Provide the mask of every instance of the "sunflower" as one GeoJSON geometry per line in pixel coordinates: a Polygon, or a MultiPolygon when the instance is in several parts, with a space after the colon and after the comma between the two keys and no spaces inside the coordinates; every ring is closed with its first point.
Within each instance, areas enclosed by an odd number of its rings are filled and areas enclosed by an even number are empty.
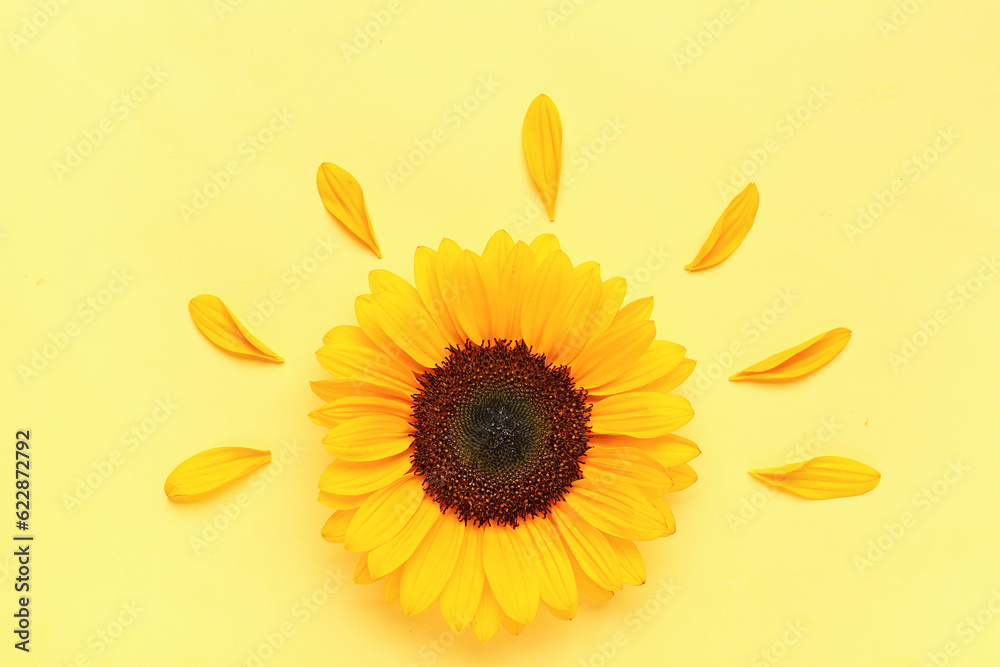
{"type": "Polygon", "coordinates": [[[389,271],[370,272],[371,293],[356,298],[357,325],[337,326],[328,332],[316,357],[335,378],[312,383],[315,393],[327,403],[310,414],[313,421],[330,429],[322,442],[334,458],[319,478],[320,502],[336,510],[322,529],[325,538],[361,555],[353,578],[359,583],[382,581],[385,600],[413,616],[438,601],[445,621],[457,632],[470,625],[481,641],[489,640],[501,625],[516,635],[535,617],[540,603],[559,619],[571,619],[577,612],[579,593],[603,602],[626,584],[641,585],[646,567],[635,543],[673,534],[676,523],[663,495],[688,487],[697,477],[687,462],[700,452],[694,443],[673,433],[694,415],[687,399],[668,393],[682,383],[695,367],[682,346],[655,338],[651,297],[625,304],[626,281],[618,277],[602,280],[597,262],[573,265],[552,234],[541,235],[528,245],[501,231],[492,236],[481,256],[445,238],[436,251],[422,246],[415,252],[415,286],[389,271]]]}

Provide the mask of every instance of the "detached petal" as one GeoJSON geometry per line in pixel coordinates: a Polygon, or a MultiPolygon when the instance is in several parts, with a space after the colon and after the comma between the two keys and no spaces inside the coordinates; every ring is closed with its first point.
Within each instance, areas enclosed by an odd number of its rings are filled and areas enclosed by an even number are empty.
{"type": "Polygon", "coordinates": [[[738,248],[752,227],[759,206],[759,193],[755,184],[750,182],[730,203],[719,218],[697,256],[684,268],[689,271],[696,271],[708,268],[722,262],[738,248]]]}
{"type": "Polygon", "coordinates": [[[880,473],[870,466],[848,458],[832,456],[822,456],[803,462],[799,462],[773,468],[753,469],[749,471],[756,478],[766,483],[808,499],[826,499],[861,495],[875,488],[880,479],[880,473]]]}
{"type": "Polygon", "coordinates": [[[817,370],[828,363],[841,352],[850,340],[852,333],[849,329],[840,327],[819,335],[797,346],[774,355],[735,374],[728,379],[732,381],[751,381],[772,382],[788,380],[803,376],[817,370]]]}
{"type": "Polygon", "coordinates": [[[364,202],[363,192],[359,183],[350,173],[335,164],[323,162],[317,173],[317,187],[325,208],[337,221],[371,249],[378,258],[383,257],[374,234],[372,224],[364,202]]]}
{"type": "Polygon", "coordinates": [[[176,467],[167,478],[164,487],[165,494],[169,497],[188,496],[207,492],[247,474],[272,460],[270,451],[239,447],[220,447],[206,450],[189,458],[176,467]]]}
{"type": "Polygon", "coordinates": [[[554,221],[556,198],[559,186],[561,167],[562,143],[562,131],[561,120],[556,106],[547,95],[542,94],[535,98],[530,105],[525,117],[522,129],[522,138],[523,148],[530,175],[541,194],[548,212],[550,221],[554,221]]]}
{"type": "Polygon", "coordinates": [[[262,359],[282,364],[285,360],[271,350],[249,332],[221,300],[218,296],[203,294],[192,299],[189,303],[189,311],[195,325],[212,343],[225,350],[238,355],[262,359]]]}

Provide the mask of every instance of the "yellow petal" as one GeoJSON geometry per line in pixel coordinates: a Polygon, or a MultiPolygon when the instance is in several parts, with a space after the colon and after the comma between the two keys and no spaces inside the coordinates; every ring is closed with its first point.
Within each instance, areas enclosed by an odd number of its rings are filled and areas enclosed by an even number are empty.
{"type": "Polygon", "coordinates": [[[320,490],[318,496],[318,501],[325,506],[335,509],[350,509],[357,508],[370,494],[367,493],[358,495],[346,495],[336,494],[320,490]]]}
{"type": "Polygon", "coordinates": [[[440,608],[446,623],[457,632],[467,626],[474,618],[481,601],[485,579],[485,575],[482,564],[482,529],[468,526],[464,533],[462,549],[451,576],[440,595],[440,608]]]}
{"type": "Polygon", "coordinates": [[[504,266],[509,255],[513,252],[515,244],[513,240],[505,230],[499,230],[490,238],[482,253],[482,257],[485,267],[495,276],[499,276],[504,266]]]}
{"type": "Polygon", "coordinates": [[[606,533],[606,537],[614,550],[622,571],[623,579],[625,584],[636,586],[644,584],[646,580],[646,568],[642,557],[637,546],[630,540],[623,539],[606,533]]]}
{"type": "Polygon", "coordinates": [[[388,388],[410,396],[418,386],[413,373],[397,364],[384,352],[357,326],[341,325],[328,332],[324,338],[324,346],[316,352],[317,359],[324,368],[339,379],[349,381],[363,392],[368,385],[388,388]]]}
{"type": "Polygon", "coordinates": [[[369,285],[371,293],[374,294],[385,291],[390,291],[399,293],[412,298],[420,298],[417,289],[403,278],[396,274],[387,270],[381,269],[376,269],[369,272],[369,285]]]}
{"type": "Polygon", "coordinates": [[[694,370],[697,362],[693,359],[685,358],[672,369],[652,382],[639,388],[638,391],[670,392],[685,382],[694,370]]]}
{"type": "Polygon", "coordinates": [[[522,633],[527,626],[525,624],[517,622],[505,615],[502,618],[502,625],[509,633],[516,636],[522,633]]]}
{"type": "Polygon", "coordinates": [[[535,566],[539,582],[540,598],[549,608],[559,610],[569,619],[575,616],[578,604],[578,592],[572,567],[564,545],[554,525],[549,520],[532,518],[523,521],[521,528],[525,531],[524,541],[528,550],[528,561],[535,566]]]}
{"type": "Polygon", "coordinates": [[[478,344],[491,339],[494,333],[492,324],[491,303],[497,300],[495,295],[498,291],[497,280],[489,274],[481,257],[466,249],[459,256],[452,270],[452,276],[458,287],[457,292],[449,307],[460,330],[468,340],[478,344]]]}
{"type": "Polygon", "coordinates": [[[633,301],[620,309],[614,317],[612,322],[612,326],[616,326],[634,322],[638,322],[648,320],[652,312],[654,305],[654,301],[653,297],[645,297],[633,301]]]}
{"type": "Polygon", "coordinates": [[[681,491],[691,486],[697,479],[697,475],[693,468],[687,463],[665,468],[672,480],[673,484],[669,492],[673,493],[681,491]]]}
{"type": "Polygon", "coordinates": [[[317,174],[317,187],[325,208],[337,221],[371,249],[377,257],[381,258],[381,252],[373,231],[372,224],[364,200],[362,189],[357,180],[348,172],[335,164],[324,162],[319,168],[317,174]]]}
{"type": "Polygon", "coordinates": [[[661,496],[668,492],[672,485],[672,480],[662,465],[640,448],[636,447],[622,446],[608,448],[592,445],[581,462],[581,470],[586,478],[599,483],[606,484],[624,485],[649,497],[661,496]]]}
{"type": "Polygon", "coordinates": [[[554,617],[560,620],[571,620],[575,615],[575,609],[573,615],[567,610],[563,610],[550,605],[543,600],[542,603],[554,617]]]}
{"type": "Polygon", "coordinates": [[[562,149],[562,128],[559,113],[551,99],[547,95],[541,94],[532,101],[525,116],[522,131],[522,144],[530,175],[543,198],[551,221],[555,219],[555,207],[560,178],[562,149]]]}
{"type": "Polygon", "coordinates": [[[251,472],[271,460],[271,451],[239,447],[220,447],[206,450],[189,458],[176,467],[167,478],[164,487],[165,494],[169,497],[187,496],[205,493],[251,472]]]}
{"type": "Polygon", "coordinates": [[[418,547],[441,514],[439,506],[430,497],[425,495],[414,514],[402,529],[385,543],[368,552],[368,565],[373,576],[379,578],[386,575],[405,563],[418,547]]]}
{"type": "Polygon", "coordinates": [[[384,543],[397,534],[410,519],[416,511],[424,497],[421,477],[408,475],[374,492],[363,501],[357,509],[357,513],[345,533],[345,549],[356,552],[369,551],[384,543]]]}
{"type": "Polygon", "coordinates": [[[416,249],[414,259],[414,276],[421,300],[430,317],[435,321],[449,342],[453,344],[458,344],[464,341],[459,332],[455,321],[447,305],[453,301],[455,295],[452,287],[446,290],[442,286],[439,275],[443,270],[441,266],[440,256],[438,252],[426,247],[421,246],[416,249]]]}
{"type": "MultiPolygon", "coordinates": [[[[402,567],[403,571],[400,592],[400,602],[403,612],[410,616],[416,615],[428,607],[439,595],[452,574],[463,544],[465,525],[452,514],[440,514],[434,525],[412,555],[402,567]]],[[[472,526],[471,531],[478,530],[472,526]]]]}
{"type": "Polygon", "coordinates": [[[591,419],[591,428],[594,433],[630,435],[636,437],[653,437],[667,434],[683,426],[693,417],[694,413],[688,400],[681,396],[660,394],[652,392],[631,392],[606,397],[594,403],[591,419]]]}
{"type": "Polygon", "coordinates": [[[880,473],[872,467],[848,458],[832,456],[822,456],[803,462],[799,462],[773,468],[749,470],[752,475],[764,482],[805,498],[814,499],[827,499],[860,495],[872,490],[879,483],[880,473]]]}
{"type": "Polygon", "coordinates": [[[472,622],[473,631],[481,641],[486,642],[493,636],[500,627],[504,614],[497,600],[487,583],[483,588],[481,597],[475,617],[472,622]]]}
{"type": "Polygon", "coordinates": [[[650,500],[653,505],[660,513],[666,525],[666,528],[661,536],[664,537],[671,535],[676,531],[676,520],[666,501],[661,498],[654,498],[650,500]]]}
{"type": "Polygon", "coordinates": [[[721,215],[695,259],[684,268],[689,271],[697,271],[716,265],[730,256],[740,245],[753,225],[759,203],[759,193],[755,184],[750,182],[743,191],[736,195],[721,215]]]}
{"type": "Polygon", "coordinates": [[[397,292],[385,291],[372,295],[373,313],[379,326],[394,344],[403,350],[418,363],[426,367],[432,367],[441,361],[447,354],[448,341],[423,306],[418,294],[406,295],[397,292]]]}
{"type": "Polygon", "coordinates": [[[441,593],[441,614],[448,625],[456,632],[468,625],[476,615],[476,611],[483,596],[483,585],[486,580],[486,574],[483,570],[483,532],[481,528],[466,527],[462,543],[462,549],[450,578],[441,593]]]}
{"type": "Polygon", "coordinates": [[[552,315],[563,303],[565,299],[564,294],[570,290],[574,279],[573,268],[570,260],[561,250],[555,250],[540,261],[531,281],[526,287],[524,295],[520,322],[522,337],[537,353],[544,353],[548,351],[542,344],[554,341],[556,325],[552,321],[552,315]]]}
{"type": "Polygon", "coordinates": [[[601,303],[604,287],[600,274],[600,266],[592,262],[574,268],[574,285],[561,299],[560,308],[551,315],[556,326],[554,330],[554,339],[540,351],[551,350],[547,355],[549,362],[557,365],[566,364],[574,360],[589,341],[602,317],[600,313],[601,303]]]}
{"type": "Polygon", "coordinates": [[[315,395],[326,402],[349,397],[376,397],[403,402],[404,404],[409,405],[411,400],[409,394],[387,387],[379,385],[357,383],[350,380],[341,380],[329,379],[318,381],[311,381],[310,385],[315,395]]]}
{"type": "MultiPolygon", "coordinates": [[[[579,562],[570,550],[569,555],[579,592],[592,599],[599,602],[604,602],[611,599],[614,595],[613,591],[606,588],[598,584],[584,571],[579,562]]],[[[621,574],[620,568],[617,568],[617,572],[621,574]]]]}
{"type": "Polygon", "coordinates": [[[581,518],[604,533],[614,535],[630,540],[653,540],[660,536],[666,528],[663,518],[646,497],[639,492],[621,485],[605,484],[599,481],[587,478],[574,483],[566,498],[565,502],[577,512],[581,518]]]}
{"type": "Polygon", "coordinates": [[[630,367],[641,358],[655,337],[655,325],[649,320],[611,328],[603,334],[591,340],[572,363],[572,371],[575,382],[580,386],[587,388],[600,386],[611,381],[621,374],[621,369],[630,367]]]}
{"type": "Polygon", "coordinates": [[[319,486],[322,490],[335,494],[345,496],[359,495],[372,492],[403,477],[411,467],[410,454],[409,450],[398,455],[374,461],[364,461],[360,462],[338,459],[329,464],[320,477],[319,486]]]}
{"type": "Polygon", "coordinates": [[[400,400],[388,399],[375,396],[349,396],[335,399],[309,413],[309,417],[314,423],[331,428],[356,418],[373,416],[394,418],[408,420],[411,412],[411,407],[400,400]]]}
{"type": "MultiPolygon", "coordinates": [[[[629,391],[653,391],[665,393],[660,387],[666,384],[663,380],[665,376],[670,376],[683,361],[686,350],[681,346],[665,340],[653,340],[648,347],[633,363],[617,367],[613,377],[600,386],[588,387],[588,393],[598,396],[607,396],[629,391]]],[[[620,324],[616,322],[613,326],[614,331],[629,324],[620,324]]]]}
{"type": "Polygon", "coordinates": [[[368,554],[363,554],[359,560],[356,567],[353,578],[354,582],[361,585],[365,585],[373,583],[378,579],[373,577],[368,567],[368,554]]]}
{"type": "Polygon", "coordinates": [[[192,299],[189,303],[189,311],[195,325],[212,343],[225,350],[238,355],[281,363],[285,360],[276,354],[250,333],[221,300],[218,296],[203,294],[192,299]]]}
{"type": "Polygon", "coordinates": [[[541,264],[550,254],[561,249],[561,247],[557,237],[552,234],[545,233],[537,236],[530,243],[530,248],[536,259],[536,264],[541,264]]]}
{"type": "Polygon", "coordinates": [[[728,379],[732,381],[751,381],[772,382],[791,380],[812,373],[828,363],[841,352],[850,340],[852,332],[848,329],[840,327],[819,335],[799,345],[774,355],[735,374],[728,379]]]}
{"type": "MultiPolygon", "coordinates": [[[[597,529],[566,503],[562,502],[553,506],[550,517],[566,544],[568,553],[586,576],[600,587],[609,591],[621,589],[623,584],[621,574],[614,551],[601,531],[597,529]]],[[[581,584],[581,592],[586,592],[581,584]]],[[[581,578],[577,577],[578,585],[581,578]]]]}
{"type": "Polygon", "coordinates": [[[666,469],[689,461],[701,453],[697,445],[690,440],[674,434],[650,438],[637,438],[621,435],[594,435],[590,442],[595,448],[605,448],[628,447],[639,449],[666,469]]]}
{"type": "Polygon", "coordinates": [[[374,461],[400,454],[412,445],[412,428],[405,418],[385,415],[357,417],[333,427],[323,439],[324,447],[334,456],[343,461],[374,461]]]}
{"type": "Polygon", "coordinates": [[[355,509],[341,510],[334,512],[324,525],[321,532],[323,538],[327,541],[336,543],[343,542],[346,534],[347,529],[357,511],[356,507],[355,509]]]}
{"type": "Polygon", "coordinates": [[[384,598],[387,603],[391,605],[399,604],[400,598],[400,587],[403,569],[401,566],[385,577],[384,581],[383,592],[384,598]]]}
{"type": "Polygon", "coordinates": [[[610,329],[620,311],[621,305],[627,292],[627,281],[621,277],[612,277],[603,281],[599,310],[594,322],[593,339],[610,329]]]}
{"type": "Polygon", "coordinates": [[[536,276],[525,295],[521,323],[525,341],[538,353],[545,354],[548,361],[557,365],[573,359],[594,330],[586,326],[600,307],[603,288],[599,270],[596,266],[582,266],[579,271],[573,268],[569,258],[561,251],[557,250],[548,255],[538,268],[536,276]]]}
{"type": "Polygon", "coordinates": [[[499,274],[497,313],[494,327],[498,337],[510,340],[522,338],[521,316],[524,298],[533,280],[537,267],[537,260],[531,248],[523,242],[518,242],[507,256],[499,274]]]}
{"type": "Polygon", "coordinates": [[[404,367],[411,371],[421,372],[426,369],[408,354],[390,337],[390,333],[383,329],[374,305],[374,294],[364,294],[355,298],[355,314],[359,325],[364,332],[379,349],[390,359],[399,366],[404,367]]]}
{"type": "Polygon", "coordinates": [[[514,620],[523,623],[529,623],[536,615],[539,599],[539,586],[536,569],[527,562],[525,547],[516,529],[505,526],[486,525],[483,531],[483,564],[487,579],[503,611],[514,620]]]}

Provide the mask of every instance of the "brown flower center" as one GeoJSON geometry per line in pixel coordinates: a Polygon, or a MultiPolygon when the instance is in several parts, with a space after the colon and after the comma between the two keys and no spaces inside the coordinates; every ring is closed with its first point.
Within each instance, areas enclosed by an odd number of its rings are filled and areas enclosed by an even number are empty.
{"type": "Polygon", "coordinates": [[[424,489],[444,510],[453,509],[463,521],[479,526],[489,524],[516,526],[521,518],[546,515],[554,503],[562,499],[574,481],[581,478],[579,461],[588,448],[590,405],[586,400],[586,391],[575,386],[567,367],[547,365],[544,355],[533,354],[524,342],[497,341],[483,345],[466,342],[463,348],[451,347],[448,358],[418,378],[422,389],[413,395],[412,425],[416,428],[412,460],[417,473],[424,476],[424,489]]]}

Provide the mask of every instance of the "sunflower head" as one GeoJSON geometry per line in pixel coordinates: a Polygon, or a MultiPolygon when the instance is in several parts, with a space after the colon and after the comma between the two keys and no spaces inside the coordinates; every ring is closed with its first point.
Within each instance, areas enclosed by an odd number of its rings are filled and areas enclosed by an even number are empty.
{"type": "Polygon", "coordinates": [[[456,631],[470,625],[484,642],[502,625],[516,635],[534,618],[540,602],[561,620],[575,616],[579,593],[604,601],[625,584],[638,585],[645,581],[645,566],[635,544],[671,534],[676,524],[663,495],[688,487],[696,477],[687,462],[700,452],[693,442],[673,434],[694,415],[687,400],[670,393],[695,367],[680,345],[655,339],[651,298],[624,305],[625,280],[602,280],[597,263],[572,264],[551,234],[517,244],[502,230],[493,236],[480,256],[445,239],[436,251],[422,247],[416,251],[414,285],[385,270],[370,274],[371,292],[356,299],[357,326],[337,326],[327,334],[317,357],[334,378],[313,383],[314,390],[326,403],[310,415],[315,422],[330,429],[323,442],[334,458],[320,478],[320,501],[336,510],[323,528],[324,537],[362,555],[354,577],[360,584],[384,580],[384,597],[412,616],[438,600],[444,618],[456,631]]]}

